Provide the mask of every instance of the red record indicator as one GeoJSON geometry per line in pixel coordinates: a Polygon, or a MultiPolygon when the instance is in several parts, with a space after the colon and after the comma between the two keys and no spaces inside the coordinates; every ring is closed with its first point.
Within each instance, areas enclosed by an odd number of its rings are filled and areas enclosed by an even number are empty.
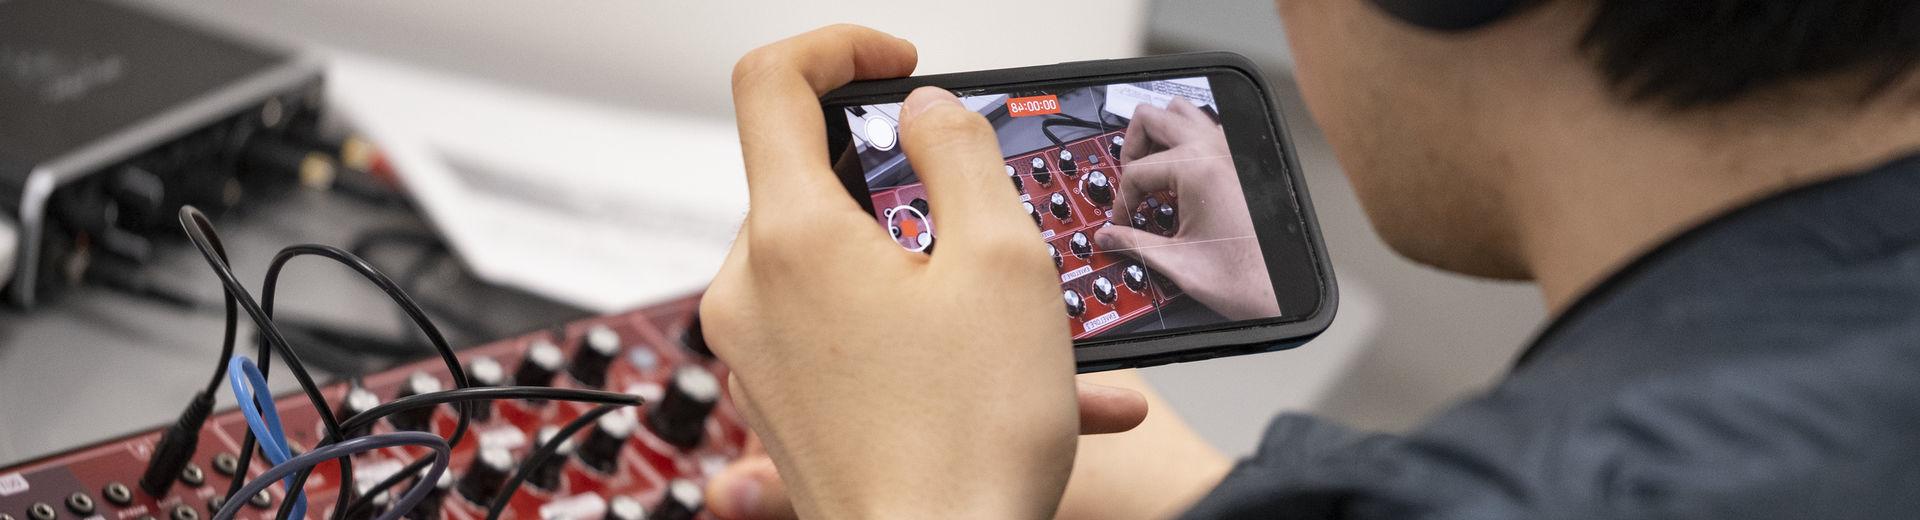
{"type": "Polygon", "coordinates": [[[934,243],[933,228],[926,211],[916,206],[925,206],[923,199],[914,199],[915,204],[905,204],[883,210],[883,216],[887,219],[889,233],[899,245],[910,251],[921,252],[929,250],[934,243]]]}

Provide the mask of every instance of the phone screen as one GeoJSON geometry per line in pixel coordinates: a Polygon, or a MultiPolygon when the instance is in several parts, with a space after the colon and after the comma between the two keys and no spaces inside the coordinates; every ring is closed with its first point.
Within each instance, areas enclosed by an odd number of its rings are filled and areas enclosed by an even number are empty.
{"type": "MultiPolygon", "coordinates": [[[[1032,218],[1037,240],[1045,243],[1058,273],[1062,304],[1075,340],[1124,338],[1286,316],[1271,280],[1255,216],[1277,213],[1259,210],[1259,205],[1289,204],[1282,196],[1251,201],[1241,182],[1248,173],[1238,169],[1222,117],[1232,110],[1216,100],[1214,84],[1204,75],[1049,88],[1044,86],[966,91],[960,101],[986,117],[998,133],[1007,181],[1018,190],[1020,207],[1032,218]]],[[[904,250],[931,253],[940,245],[939,213],[900,147],[900,102],[831,106],[829,124],[844,124],[851,140],[835,168],[859,170],[874,217],[904,250]]]]}

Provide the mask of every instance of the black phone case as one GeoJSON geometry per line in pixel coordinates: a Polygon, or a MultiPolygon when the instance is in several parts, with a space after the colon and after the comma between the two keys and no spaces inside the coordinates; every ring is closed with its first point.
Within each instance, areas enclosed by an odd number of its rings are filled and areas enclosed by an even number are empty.
{"type": "MultiPolygon", "coordinates": [[[[1291,349],[1314,339],[1330,325],[1338,305],[1337,284],[1292,142],[1269,87],[1252,62],[1243,56],[1228,52],[1203,52],[1133,58],[1083,61],[1048,65],[855,82],[825,94],[820,101],[830,117],[830,106],[867,102],[869,98],[902,96],[920,86],[938,86],[965,97],[976,90],[1097,79],[1107,83],[1127,82],[1131,76],[1149,77],[1188,71],[1196,73],[1233,72],[1247,78],[1257,89],[1277,150],[1260,150],[1255,153],[1279,152],[1286,171],[1289,193],[1295,198],[1303,231],[1317,267],[1321,293],[1318,308],[1303,318],[1282,318],[1270,323],[1252,323],[1225,329],[1205,330],[1107,342],[1093,341],[1075,348],[1077,371],[1083,373],[1150,366],[1291,349]]],[[[863,196],[864,186],[849,184],[851,196],[863,196]]]]}

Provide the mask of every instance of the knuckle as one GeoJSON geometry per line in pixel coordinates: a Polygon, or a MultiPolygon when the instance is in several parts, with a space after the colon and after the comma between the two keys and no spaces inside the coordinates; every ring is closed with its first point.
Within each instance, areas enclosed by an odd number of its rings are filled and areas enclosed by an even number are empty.
{"type": "Polygon", "coordinates": [[[736,94],[753,86],[763,78],[784,71],[790,62],[790,53],[781,42],[753,49],[741,57],[736,63],[732,71],[731,79],[733,90],[736,94]]]}

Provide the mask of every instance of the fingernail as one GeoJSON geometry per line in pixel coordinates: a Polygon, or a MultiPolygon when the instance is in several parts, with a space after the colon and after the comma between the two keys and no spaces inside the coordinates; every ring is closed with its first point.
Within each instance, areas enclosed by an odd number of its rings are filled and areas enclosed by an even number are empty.
{"type": "Polygon", "coordinates": [[[904,102],[901,116],[904,120],[929,108],[939,104],[951,104],[957,106],[961,105],[959,99],[950,92],[937,87],[920,87],[912,92],[904,102]]]}
{"type": "Polygon", "coordinates": [[[742,475],[727,486],[726,493],[727,499],[731,505],[733,514],[743,518],[756,518],[761,516],[760,505],[760,499],[763,492],[763,485],[756,476],[742,475]]]}

